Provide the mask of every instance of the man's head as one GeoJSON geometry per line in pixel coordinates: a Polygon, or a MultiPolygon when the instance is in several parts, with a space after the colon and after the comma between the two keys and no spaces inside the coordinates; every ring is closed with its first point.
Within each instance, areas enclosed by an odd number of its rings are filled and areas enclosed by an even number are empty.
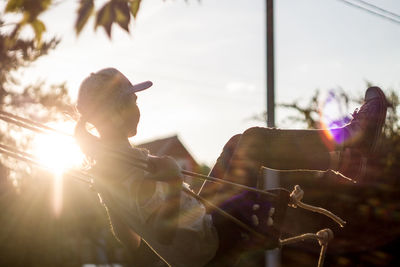
{"type": "Polygon", "coordinates": [[[136,103],[137,98],[136,93],[152,86],[152,82],[148,81],[134,85],[120,72],[114,68],[106,68],[95,73],[91,73],[81,84],[78,95],[77,104],[77,108],[80,113],[88,122],[93,123],[100,132],[105,130],[110,131],[120,131],[129,136],[135,135],[138,122],[140,117],[140,113],[136,103]]]}

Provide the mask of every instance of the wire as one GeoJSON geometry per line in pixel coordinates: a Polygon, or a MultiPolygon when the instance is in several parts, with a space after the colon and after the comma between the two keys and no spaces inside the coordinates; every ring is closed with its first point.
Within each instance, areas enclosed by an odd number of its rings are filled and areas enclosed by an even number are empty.
{"type": "MultiPolygon", "coordinates": [[[[362,10],[374,15],[391,21],[395,23],[400,24],[400,19],[398,20],[394,18],[387,16],[372,10],[357,4],[346,0],[337,0],[351,6],[362,10]]],[[[392,12],[388,11],[385,10],[384,12],[390,14],[392,14],[392,12]]],[[[379,10],[384,10],[384,9],[379,8],[379,10]]],[[[370,4],[371,8],[373,5],[370,4]]],[[[399,16],[396,14],[395,14],[396,15],[395,17],[399,16]]]]}
{"type": "Polygon", "coordinates": [[[368,6],[369,6],[378,10],[382,12],[392,16],[398,19],[400,19],[400,15],[395,13],[382,8],[367,2],[362,0],[354,0],[352,1],[356,1],[368,6]]]}

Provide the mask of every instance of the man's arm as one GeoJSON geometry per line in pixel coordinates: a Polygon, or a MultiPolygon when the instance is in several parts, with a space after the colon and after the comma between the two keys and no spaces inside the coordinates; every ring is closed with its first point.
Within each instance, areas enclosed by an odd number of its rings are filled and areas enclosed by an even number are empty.
{"type": "Polygon", "coordinates": [[[174,159],[170,157],[149,157],[149,162],[150,172],[145,178],[156,181],[161,181],[167,184],[166,189],[165,202],[149,217],[148,224],[152,226],[155,232],[158,242],[165,245],[170,244],[175,236],[178,226],[183,179],[180,168],[174,159]]]}
{"type": "Polygon", "coordinates": [[[139,248],[141,241],[141,237],[135,232],[126,224],[121,220],[115,214],[109,210],[108,209],[108,213],[112,228],[112,231],[115,237],[129,250],[135,250],[139,248]]]}

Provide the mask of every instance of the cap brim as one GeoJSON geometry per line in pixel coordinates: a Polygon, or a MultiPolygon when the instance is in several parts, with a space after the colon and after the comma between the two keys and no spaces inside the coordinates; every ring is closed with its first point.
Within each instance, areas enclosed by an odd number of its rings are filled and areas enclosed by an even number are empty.
{"type": "Polygon", "coordinates": [[[139,83],[132,86],[132,92],[134,93],[145,90],[146,89],[147,89],[153,85],[154,84],[150,81],[144,81],[146,82],[139,83]]]}

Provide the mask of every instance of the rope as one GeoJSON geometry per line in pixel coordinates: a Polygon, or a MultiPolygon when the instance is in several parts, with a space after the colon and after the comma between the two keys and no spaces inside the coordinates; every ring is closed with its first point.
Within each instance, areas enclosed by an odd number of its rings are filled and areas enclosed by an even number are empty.
{"type": "Polygon", "coordinates": [[[48,133],[38,128],[34,127],[31,126],[22,122],[16,121],[18,120],[11,119],[5,116],[1,116],[0,114],[0,119],[7,122],[11,123],[24,128],[28,129],[37,133],[45,134],[48,133]]]}
{"type": "Polygon", "coordinates": [[[294,208],[298,207],[318,213],[322,214],[330,218],[340,225],[343,228],[346,223],[346,221],[345,221],[336,215],[329,211],[320,207],[317,207],[306,204],[302,202],[301,201],[304,195],[304,191],[301,189],[299,185],[296,185],[294,189],[291,193],[290,196],[292,201],[293,202],[289,205],[294,208]]]}
{"type": "Polygon", "coordinates": [[[293,237],[282,240],[280,240],[280,246],[296,243],[301,241],[313,239],[313,240],[317,240],[321,248],[318,263],[318,267],[322,267],[324,263],[325,258],[328,244],[333,238],[334,237],[333,233],[331,229],[327,228],[319,231],[316,234],[312,233],[308,233],[293,237]]]}
{"type": "MultiPolygon", "coordinates": [[[[0,110],[0,119],[34,131],[40,133],[48,133],[48,131],[73,138],[73,135],[57,130],[38,122],[18,116],[2,110],[0,110]]],[[[298,207],[325,215],[333,220],[343,228],[346,222],[328,210],[322,208],[309,205],[301,202],[301,200],[305,194],[297,184],[291,195],[292,204],[288,205],[294,208],[298,207]]],[[[250,191],[270,196],[277,197],[277,195],[272,193],[255,188],[232,182],[222,179],[200,174],[185,170],[180,171],[185,175],[219,184],[226,184],[250,191]]],[[[131,154],[125,151],[117,150],[111,147],[107,146],[100,142],[99,141],[98,145],[112,153],[113,156],[130,164],[135,167],[148,171],[148,164],[147,160],[135,157],[131,154]]],[[[212,208],[217,209],[218,207],[203,199],[202,203],[212,208]]],[[[200,200],[201,197],[189,190],[187,193],[200,200]]],[[[251,228],[249,228],[250,232],[253,232],[251,228]]],[[[237,222],[238,224],[242,224],[242,222],[237,222]]],[[[19,153],[25,153],[24,151],[19,153]]]]}
{"type": "MultiPolygon", "coordinates": [[[[27,153],[19,151],[17,153],[17,149],[12,149],[15,151],[9,151],[5,149],[6,145],[0,145],[0,153],[4,154],[10,157],[23,161],[40,168],[48,171],[52,171],[47,167],[45,166],[31,158],[24,156],[18,154],[27,154],[27,153]]],[[[67,172],[66,171],[66,175],[71,176],[76,179],[86,183],[88,184],[92,184],[92,180],[89,176],[88,178],[85,173],[79,171],[71,170],[67,172]]]]}
{"type": "MultiPolygon", "coordinates": [[[[196,194],[192,191],[184,187],[183,186],[183,191],[192,196],[201,202],[205,205],[215,210],[225,217],[252,234],[260,238],[266,238],[265,236],[257,232],[253,229],[235,217],[226,212],[205,199],[200,196],[196,194]]],[[[4,154],[22,161],[26,162],[42,169],[49,170],[49,168],[38,162],[34,160],[35,157],[31,154],[24,152],[20,151],[16,149],[6,145],[0,144],[0,153],[4,154]]],[[[67,172],[66,171],[66,175],[91,185],[94,183],[90,175],[82,171],[78,170],[71,170],[67,172]]]]}
{"type": "MultiPolygon", "coordinates": [[[[45,125],[13,114],[0,110],[0,119],[27,129],[40,133],[45,134],[49,131],[66,136],[73,138],[73,135],[54,129],[45,125]],[[30,126],[29,124],[33,125],[35,126],[30,126]],[[41,130],[45,129],[46,131],[41,130]],[[13,119],[7,118],[9,117],[13,119]]],[[[182,170],[181,173],[188,176],[199,179],[221,184],[226,184],[250,191],[274,197],[277,197],[277,195],[270,192],[264,191],[259,189],[236,183],[226,180],[197,173],[185,170],[182,170]]],[[[122,159],[126,161],[126,157],[130,160],[130,164],[136,167],[142,168],[146,168],[148,163],[147,160],[135,157],[129,153],[124,151],[114,149],[114,148],[107,146],[100,142],[99,141],[98,145],[107,150],[113,153],[116,158],[122,159]],[[141,165],[136,163],[139,162],[145,164],[146,166],[141,165]]]]}
{"type": "MultiPolygon", "coordinates": [[[[309,233],[279,241],[281,246],[309,239],[317,239],[321,247],[320,258],[319,256],[318,267],[322,267],[324,262],[328,243],[333,237],[333,232],[329,229],[325,229],[313,234],[309,233]]],[[[27,129],[40,133],[46,133],[49,131],[71,137],[72,135],[59,131],[40,123],[5,112],[0,110],[0,119],[27,129]]],[[[290,195],[292,202],[288,205],[294,208],[298,207],[322,214],[330,218],[336,222],[342,227],[347,223],[337,216],[327,210],[302,203],[301,201],[304,195],[304,191],[297,184],[290,195]]],[[[183,191],[190,195],[201,202],[205,205],[215,210],[225,217],[250,233],[260,238],[267,238],[244,223],[187,188],[183,187],[183,191]]],[[[49,168],[36,161],[33,155],[0,143],[0,152],[6,155],[31,164],[44,169],[49,170],[49,168]]],[[[148,164],[147,160],[137,158],[127,152],[113,149],[99,142],[99,145],[108,150],[116,157],[124,161],[128,161],[133,166],[148,171],[148,164]]],[[[182,174],[216,183],[222,183],[227,184],[251,191],[277,197],[277,195],[254,188],[220,179],[192,172],[185,170],[181,170],[182,174]]],[[[91,185],[93,184],[93,180],[89,174],[79,170],[71,170],[65,173],[71,177],[91,185]]]]}
{"type": "Polygon", "coordinates": [[[15,115],[11,113],[7,112],[3,110],[0,110],[0,114],[7,117],[13,118],[14,120],[18,120],[27,124],[31,124],[35,126],[36,127],[40,128],[59,134],[72,137],[72,135],[55,129],[50,127],[46,125],[29,119],[15,115]]]}

